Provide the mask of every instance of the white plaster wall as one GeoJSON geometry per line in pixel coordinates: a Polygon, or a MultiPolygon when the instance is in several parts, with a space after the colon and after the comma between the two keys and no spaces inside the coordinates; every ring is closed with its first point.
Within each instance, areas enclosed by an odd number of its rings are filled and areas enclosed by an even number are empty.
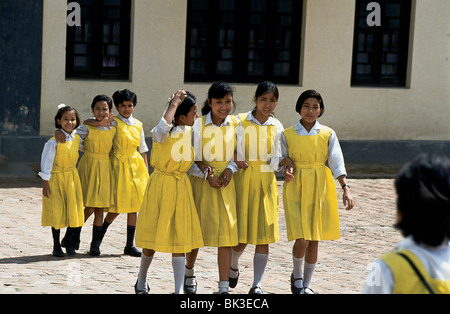
{"type": "MultiPolygon", "coordinates": [[[[279,85],[281,97],[275,114],[287,128],[295,123],[299,117],[295,110],[295,102],[303,90],[314,88],[321,92],[325,100],[326,112],[320,121],[336,130],[340,139],[351,140],[450,140],[450,55],[450,0],[413,0],[413,6],[408,83],[407,88],[366,88],[350,86],[351,73],[355,4],[355,0],[304,0],[304,11],[300,86],[279,85]]],[[[210,83],[184,83],[184,68],[187,0],[133,0],[133,14],[131,60],[131,78],[130,82],[65,80],[66,1],[56,0],[44,0],[44,25],[41,118],[41,135],[51,135],[53,131],[53,118],[60,103],[70,104],[78,108],[83,120],[90,115],[90,104],[94,96],[101,93],[112,95],[115,90],[128,88],[137,93],[139,102],[134,115],[144,123],[147,136],[158,122],[162,114],[168,97],[175,91],[182,88],[189,90],[197,96],[200,108],[205,99],[210,83]]],[[[236,113],[247,111],[253,107],[252,99],[257,84],[230,84],[235,88],[235,97],[238,107],[236,113]]]]}

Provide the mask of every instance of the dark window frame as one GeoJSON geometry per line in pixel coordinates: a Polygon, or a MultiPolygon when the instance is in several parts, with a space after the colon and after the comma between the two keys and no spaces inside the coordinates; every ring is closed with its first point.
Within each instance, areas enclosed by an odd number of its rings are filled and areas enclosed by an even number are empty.
{"type": "Polygon", "coordinates": [[[67,26],[66,59],[66,79],[118,80],[130,80],[131,30],[131,0],[118,0],[114,1],[108,0],[81,0],[77,2],[81,5],[82,13],[81,26],[67,26]],[[76,68],[75,63],[77,57],[89,59],[91,60],[85,68],[76,68]],[[120,11],[120,17],[108,17],[108,9],[117,10],[118,7],[120,11]],[[120,23],[120,35],[114,33],[117,29],[115,23],[120,23]],[[76,51],[78,44],[81,47],[82,53],[76,51]],[[104,26],[105,21],[109,24],[108,31],[105,31],[107,26],[104,26]],[[119,6],[115,6],[114,2],[120,2],[119,6]],[[91,26],[92,32],[88,31],[91,26]]]}
{"type": "Polygon", "coordinates": [[[300,69],[303,10],[303,0],[293,0],[291,13],[276,12],[281,7],[282,0],[267,0],[268,9],[263,12],[256,12],[255,7],[251,7],[252,0],[237,0],[233,11],[228,12],[220,9],[220,0],[203,0],[209,6],[194,9],[195,0],[188,0],[186,36],[185,69],[184,82],[208,82],[220,80],[235,83],[255,83],[264,80],[269,80],[282,84],[298,85],[300,81],[300,69]],[[218,61],[233,62],[232,73],[219,73],[218,66],[218,61]],[[193,44],[192,29],[198,29],[198,34],[202,31],[208,34],[202,40],[201,35],[197,37],[197,45],[193,44]],[[198,62],[204,66],[203,72],[195,73],[191,69],[191,61],[198,62]],[[264,50],[260,47],[250,48],[250,32],[252,28],[255,35],[255,46],[264,45],[264,50]],[[282,74],[282,70],[289,71],[289,75],[276,75],[277,71],[282,74]],[[252,23],[252,19],[262,19],[263,23],[252,23]],[[227,23],[222,22],[228,18],[233,22],[227,23]],[[233,39],[229,40],[231,28],[233,39]],[[282,42],[277,38],[283,38],[287,40],[282,42]],[[220,35],[220,27],[225,34],[220,35]],[[265,38],[261,39],[261,35],[265,32],[265,38]],[[253,73],[249,68],[254,65],[253,73]],[[250,61],[257,62],[249,66],[250,61]],[[200,57],[191,56],[198,53],[200,57]],[[255,54],[250,57],[251,52],[255,54]],[[221,36],[224,40],[220,41],[221,36]]]}
{"type": "Polygon", "coordinates": [[[411,1],[397,0],[381,0],[377,1],[381,7],[381,26],[367,26],[367,17],[371,12],[367,10],[367,4],[372,1],[366,0],[356,0],[355,24],[353,48],[352,71],[351,85],[355,87],[361,86],[374,87],[406,87],[407,81],[407,73],[409,58],[409,48],[412,8],[411,1]],[[400,16],[393,15],[386,10],[388,6],[394,7],[400,5],[400,16]]]}

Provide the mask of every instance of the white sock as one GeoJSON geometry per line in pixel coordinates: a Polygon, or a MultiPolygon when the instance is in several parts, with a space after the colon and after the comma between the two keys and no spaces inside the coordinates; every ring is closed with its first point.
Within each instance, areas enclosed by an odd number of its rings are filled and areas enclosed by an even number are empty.
{"type": "Polygon", "coordinates": [[[252,287],[261,287],[261,283],[268,260],[268,254],[255,253],[254,258],[254,281],[252,287]]]}
{"type": "MultiPolygon", "coordinates": [[[[294,279],[301,279],[302,277],[302,269],[304,258],[305,257],[299,258],[295,258],[297,257],[293,256],[293,275],[294,279]]],[[[299,288],[303,288],[303,280],[296,280],[294,284],[295,284],[295,287],[299,288]]]]}
{"type": "Polygon", "coordinates": [[[237,278],[238,276],[239,264],[239,260],[242,255],[244,251],[238,252],[233,249],[231,249],[232,254],[231,259],[231,263],[230,265],[231,267],[229,276],[232,278],[237,278]],[[232,270],[233,269],[237,270],[236,271],[232,270]]]}
{"type": "Polygon", "coordinates": [[[140,265],[140,269],[138,274],[137,289],[139,290],[143,290],[147,288],[147,273],[153,259],[153,256],[148,257],[143,254],[142,252],[141,256],[140,265]]]}
{"type": "Polygon", "coordinates": [[[183,293],[183,289],[185,272],[185,258],[184,256],[182,257],[172,257],[172,265],[174,274],[175,288],[175,294],[181,294],[183,293]]]}
{"type": "Polygon", "coordinates": [[[304,284],[303,282],[304,287],[310,287],[311,282],[314,271],[316,264],[310,264],[306,262],[305,261],[304,270],[304,278],[303,276],[304,284]]]}
{"type": "Polygon", "coordinates": [[[219,294],[226,292],[228,293],[229,287],[229,281],[219,281],[219,285],[218,283],[219,289],[219,294]]]}

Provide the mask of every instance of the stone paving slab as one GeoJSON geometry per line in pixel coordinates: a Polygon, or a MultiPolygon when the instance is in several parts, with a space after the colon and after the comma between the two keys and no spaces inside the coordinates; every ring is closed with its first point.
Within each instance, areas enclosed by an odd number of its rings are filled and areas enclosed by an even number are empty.
{"type": "MultiPolygon", "coordinates": [[[[40,180],[36,178],[22,178],[0,177],[0,229],[2,233],[0,240],[0,294],[133,294],[139,266],[140,259],[122,255],[126,237],[126,215],[120,215],[110,227],[102,245],[102,256],[93,258],[87,254],[91,238],[92,224],[92,216],[87,222],[82,232],[80,249],[75,257],[56,258],[51,255],[52,241],[50,228],[44,228],[40,226],[42,190],[40,180]]],[[[400,234],[392,227],[395,221],[395,196],[392,179],[349,179],[356,205],[351,212],[345,211],[341,203],[342,191],[337,189],[340,209],[341,239],[336,241],[322,242],[319,246],[319,261],[313,278],[312,289],[321,294],[356,294],[361,293],[367,275],[369,263],[389,250],[402,239],[400,234]]],[[[270,294],[290,294],[289,280],[292,269],[291,251],[293,243],[287,241],[283,207],[281,202],[282,183],[280,180],[280,241],[270,246],[270,256],[263,282],[263,290],[270,294]]],[[[218,290],[217,248],[202,248],[198,257],[196,271],[200,294],[212,294],[218,290]]],[[[173,277],[170,254],[157,253],[149,270],[149,282],[152,294],[168,294],[173,292],[173,277]]],[[[247,294],[253,279],[253,269],[252,265],[254,246],[249,245],[241,260],[241,273],[239,285],[230,292],[234,294],[247,294]]]]}

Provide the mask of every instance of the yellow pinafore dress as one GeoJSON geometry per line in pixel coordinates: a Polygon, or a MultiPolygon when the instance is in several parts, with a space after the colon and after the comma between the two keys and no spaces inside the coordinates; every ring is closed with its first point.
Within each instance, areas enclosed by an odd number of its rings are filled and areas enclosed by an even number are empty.
{"type": "Polygon", "coordinates": [[[80,137],[75,134],[75,140],[64,143],[59,143],[56,147],[56,153],[49,182],[51,193],[49,198],[43,196],[42,227],[50,226],[58,230],[65,227],[74,228],[82,227],[84,224],[84,215],[82,189],[78,173],[76,167],[79,155],[78,151],[80,142],[80,137]]]}
{"type": "Polygon", "coordinates": [[[294,179],[289,183],[285,182],[283,188],[283,202],[285,213],[288,240],[290,241],[302,238],[306,240],[318,241],[329,240],[335,240],[340,238],[339,219],[336,188],[331,171],[325,164],[328,158],[328,145],[332,130],[326,127],[322,128],[317,135],[301,136],[297,135],[295,127],[284,130],[284,134],[288,144],[289,156],[295,164],[296,170],[294,174],[294,179]]]}
{"type": "Polygon", "coordinates": [[[113,153],[111,160],[115,183],[113,191],[114,199],[114,204],[109,208],[108,212],[115,213],[134,213],[139,212],[149,177],[147,168],[142,156],[137,150],[140,144],[140,137],[143,125],[139,120],[135,119],[136,122],[134,126],[128,125],[119,118],[115,117],[117,124],[117,131],[115,139],[113,143],[113,153]]]}
{"type": "Polygon", "coordinates": [[[114,178],[109,154],[112,149],[114,137],[116,133],[116,128],[112,127],[108,130],[99,130],[97,127],[87,126],[89,133],[83,143],[85,151],[77,167],[80,178],[83,194],[84,206],[94,208],[109,208],[114,202],[113,194],[114,178]]]}
{"type": "Polygon", "coordinates": [[[273,243],[279,241],[279,231],[278,227],[279,209],[279,196],[277,182],[274,172],[268,163],[270,158],[273,154],[276,137],[276,126],[263,126],[254,124],[247,120],[247,114],[241,114],[239,118],[243,127],[244,132],[243,151],[246,153],[244,157],[249,166],[247,169],[240,169],[234,176],[236,191],[236,204],[238,227],[239,243],[247,243],[255,245],[261,245],[273,243]]]}
{"type": "MultiPolygon", "coordinates": [[[[212,188],[207,181],[202,178],[191,176],[191,181],[194,195],[194,199],[201,225],[204,245],[212,247],[221,247],[236,246],[238,243],[238,235],[236,211],[236,196],[234,179],[232,179],[228,185],[219,189],[212,188]]],[[[235,130],[238,125],[238,119],[230,115],[231,125],[221,127],[205,126],[205,116],[201,119],[202,143],[202,162],[215,168],[214,174],[218,177],[226,168],[230,160],[234,159],[234,151],[236,147],[236,135],[235,130]]]]}
{"type": "Polygon", "coordinates": [[[154,171],[150,176],[141,209],[138,216],[136,231],[136,246],[160,252],[171,253],[186,253],[203,246],[202,233],[193,197],[192,187],[187,173],[194,161],[194,150],[191,144],[191,128],[187,127],[182,131],[173,136],[169,135],[168,139],[161,143],[153,142],[150,161],[154,171]],[[188,158],[179,160],[178,156],[183,156],[185,152],[174,151],[179,149],[189,149],[188,158]]]}
{"type": "MultiPolygon", "coordinates": [[[[390,268],[394,277],[394,289],[393,294],[430,294],[428,290],[407,260],[396,252],[392,252],[380,257],[390,268]]],[[[399,252],[406,255],[412,261],[431,288],[434,294],[450,294],[450,280],[443,281],[431,277],[428,273],[422,262],[420,260],[415,254],[408,250],[404,249],[399,252]]]]}

